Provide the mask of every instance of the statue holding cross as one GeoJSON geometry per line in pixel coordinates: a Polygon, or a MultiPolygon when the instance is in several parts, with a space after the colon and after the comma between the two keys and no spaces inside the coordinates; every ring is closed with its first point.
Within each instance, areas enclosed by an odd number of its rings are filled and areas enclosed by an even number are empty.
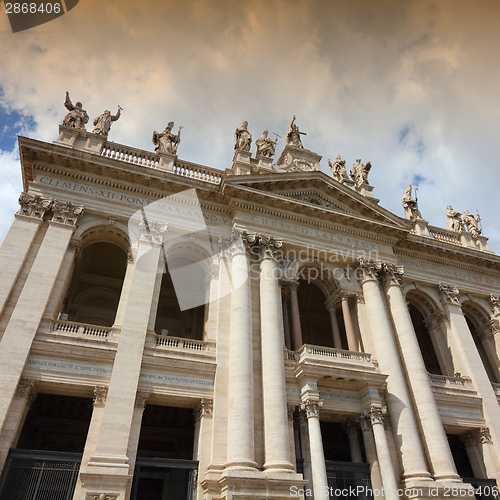
{"type": "Polygon", "coordinates": [[[295,123],[296,117],[294,114],[292,121],[287,130],[286,136],[285,141],[286,139],[286,145],[289,145],[301,148],[303,148],[300,135],[307,135],[304,133],[299,131],[298,127],[295,123]]]}

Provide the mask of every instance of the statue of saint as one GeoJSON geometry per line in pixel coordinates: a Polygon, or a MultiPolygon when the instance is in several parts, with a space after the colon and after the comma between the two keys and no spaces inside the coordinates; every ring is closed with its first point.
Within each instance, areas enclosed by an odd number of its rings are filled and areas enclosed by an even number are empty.
{"type": "Polygon", "coordinates": [[[178,147],[180,143],[180,139],[181,127],[179,127],[178,135],[172,134],[172,130],[174,126],[174,122],[169,122],[164,131],[160,133],[156,131],[153,132],[152,142],[155,146],[155,152],[161,152],[176,155],[178,147]]]}
{"type": "Polygon", "coordinates": [[[418,208],[417,200],[412,197],[412,185],[407,185],[405,193],[402,196],[402,204],[405,211],[405,217],[411,221],[418,220],[422,220],[423,218],[418,208]]]}
{"type": "Polygon", "coordinates": [[[274,156],[275,152],[276,142],[278,141],[272,141],[268,136],[268,130],[264,130],[262,136],[256,140],[256,157],[262,156],[271,158],[270,157],[274,156]]]}
{"type": "Polygon", "coordinates": [[[111,112],[109,110],[105,110],[104,113],[99,116],[95,119],[93,123],[95,128],[92,133],[95,134],[107,137],[111,126],[112,122],[117,120],[120,118],[122,109],[119,105],[116,115],[111,115],[111,112]]]}
{"type": "Polygon", "coordinates": [[[452,208],[451,205],[448,205],[445,211],[447,218],[447,229],[458,233],[462,233],[464,229],[462,218],[462,215],[457,211],[452,208]]]}
{"type": "Polygon", "coordinates": [[[250,151],[251,144],[252,140],[252,136],[247,129],[248,125],[248,121],[244,121],[241,127],[236,128],[234,139],[234,149],[237,150],[250,151]]]}
{"type": "Polygon", "coordinates": [[[298,127],[295,123],[296,117],[294,114],[292,121],[287,130],[285,140],[287,145],[295,146],[296,147],[303,148],[300,136],[300,132],[298,127]]]}
{"type": "Polygon", "coordinates": [[[76,105],[73,105],[70,99],[69,92],[67,91],[64,105],[68,109],[69,113],[65,117],[63,121],[63,126],[77,129],[81,129],[85,130],[85,125],[88,121],[89,117],[86,111],[82,107],[82,103],[77,101],[76,105]]]}
{"type": "Polygon", "coordinates": [[[361,159],[356,159],[356,163],[352,166],[350,174],[351,174],[351,178],[355,181],[357,187],[359,187],[363,184],[368,184],[368,175],[372,167],[370,161],[365,164],[361,164],[361,159]]]}
{"type": "Polygon", "coordinates": [[[345,180],[349,180],[345,165],[347,161],[343,160],[339,154],[336,158],[332,164],[329,158],[328,161],[328,165],[332,172],[332,177],[340,183],[344,183],[345,180]]]}
{"type": "Polygon", "coordinates": [[[469,213],[468,210],[464,210],[462,217],[462,220],[470,234],[474,237],[480,236],[482,232],[481,228],[479,226],[480,218],[479,214],[475,216],[469,213]]]}

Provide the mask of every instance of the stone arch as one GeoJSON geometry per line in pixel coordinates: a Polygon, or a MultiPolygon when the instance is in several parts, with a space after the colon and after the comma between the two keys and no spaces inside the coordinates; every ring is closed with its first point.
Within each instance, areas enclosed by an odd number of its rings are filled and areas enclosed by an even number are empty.
{"type": "Polygon", "coordinates": [[[82,249],[88,245],[98,241],[108,241],[116,244],[127,253],[131,245],[130,236],[127,225],[117,221],[113,225],[104,219],[94,219],[92,220],[80,225],[75,232],[74,239],[78,239],[80,242],[80,249],[82,249]]]}

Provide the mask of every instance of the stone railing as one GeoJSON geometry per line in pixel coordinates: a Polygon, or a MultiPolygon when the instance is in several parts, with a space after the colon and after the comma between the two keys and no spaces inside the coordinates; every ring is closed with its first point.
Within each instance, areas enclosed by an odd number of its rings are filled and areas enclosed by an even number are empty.
{"type": "Polygon", "coordinates": [[[97,337],[106,338],[110,336],[111,328],[88,324],[69,321],[63,320],[57,320],[52,323],[50,330],[54,332],[60,332],[76,334],[93,336],[97,337]]]}
{"type": "Polygon", "coordinates": [[[111,142],[106,142],[100,156],[113,159],[152,168],[157,168],[159,163],[159,157],[153,153],[149,153],[145,151],[122,145],[111,142]]]}
{"type": "Polygon", "coordinates": [[[177,160],[174,165],[173,169],[174,173],[180,176],[205,182],[215,184],[220,184],[222,178],[221,171],[215,169],[177,160]]]}
{"type": "Polygon", "coordinates": [[[327,357],[340,359],[345,360],[359,361],[365,363],[371,363],[371,354],[365,353],[325,347],[304,344],[299,353],[300,357],[302,357],[307,354],[311,354],[317,356],[323,356],[327,357]]]}
{"type": "Polygon", "coordinates": [[[284,349],[284,357],[285,361],[290,361],[295,362],[298,360],[298,356],[296,352],[286,349],[284,349]]]}
{"type": "Polygon", "coordinates": [[[456,233],[456,232],[431,226],[428,226],[429,232],[435,239],[440,241],[457,245],[462,246],[462,240],[460,234],[456,233]]]}
{"type": "Polygon", "coordinates": [[[429,374],[429,377],[433,385],[441,386],[454,387],[454,388],[459,387],[467,387],[470,380],[468,377],[461,377],[447,376],[441,375],[429,374]]]}
{"type": "Polygon", "coordinates": [[[177,337],[168,336],[156,334],[156,346],[161,347],[171,348],[184,350],[205,351],[209,351],[213,350],[213,344],[209,342],[202,341],[177,337]]]}

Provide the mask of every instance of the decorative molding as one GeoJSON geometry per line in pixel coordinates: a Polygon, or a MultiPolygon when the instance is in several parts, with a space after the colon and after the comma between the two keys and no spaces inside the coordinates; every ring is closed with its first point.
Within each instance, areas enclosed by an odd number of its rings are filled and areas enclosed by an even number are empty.
{"type": "Polygon", "coordinates": [[[86,497],[86,500],[118,500],[118,494],[108,493],[100,493],[102,494],[96,493],[88,493],[86,497]]]}
{"type": "Polygon", "coordinates": [[[149,392],[138,391],[136,394],[135,402],[134,407],[137,408],[144,409],[148,401],[150,394],[149,392]]]}
{"type": "Polygon", "coordinates": [[[39,195],[30,194],[23,192],[20,196],[18,201],[20,205],[20,208],[17,213],[21,215],[38,219],[43,219],[45,214],[52,204],[52,200],[50,199],[44,198],[39,195]]]}
{"type": "Polygon", "coordinates": [[[459,298],[460,293],[459,289],[455,285],[451,285],[442,283],[439,283],[438,288],[439,286],[439,291],[441,295],[441,300],[443,304],[451,304],[460,305],[459,298]]]}
{"type": "Polygon", "coordinates": [[[431,315],[424,319],[424,323],[425,325],[429,330],[438,326],[448,320],[448,317],[445,311],[440,309],[435,310],[431,315]]]}
{"type": "Polygon", "coordinates": [[[391,286],[393,285],[402,287],[404,283],[403,280],[404,271],[404,267],[392,264],[383,263],[383,271],[385,279],[385,286],[391,286]]]}
{"type": "Polygon", "coordinates": [[[163,243],[163,239],[168,230],[168,224],[155,221],[147,220],[143,218],[139,223],[139,227],[140,233],[139,241],[148,242],[161,245],[163,243]]]}
{"type": "Polygon", "coordinates": [[[355,294],[356,305],[357,304],[365,304],[364,294],[355,294]]]}
{"type": "Polygon", "coordinates": [[[459,436],[461,440],[464,444],[466,448],[477,446],[484,444],[492,443],[492,440],[489,428],[487,427],[482,427],[473,429],[464,433],[459,436]]]}
{"type": "Polygon", "coordinates": [[[74,205],[69,202],[62,202],[54,199],[52,206],[53,216],[51,221],[71,226],[76,226],[80,218],[84,212],[84,205],[74,205]]]}
{"type": "Polygon", "coordinates": [[[15,396],[19,398],[23,398],[27,399],[29,405],[36,399],[37,392],[36,394],[36,388],[34,379],[21,378],[19,382],[17,387],[15,396]]]}
{"type": "Polygon", "coordinates": [[[490,324],[492,334],[495,335],[499,333],[500,331],[500,321],[496,319],[492,319],[491,321],[490,319],[489,326],[490,324]]]}
{"type": "Polygon", "coordinates": [[[479,434],[480,442],[481,444],[492,443],[492,440],[489,428],[487,427],[483,427],[479,429],[479,434]]]}
{"type": "Polygon", "coordinates": [[[496,295],[490,294],[490,300],[493,314],[496,315],[500,314],[500,295],[496,295]]]}
{"type": "Polygon", "coordinates": [[[363,411],[360,418],[368,420],[372,425],[377,424],[384,424],[385,419],[387,412],[387,408],[382,406],[375,405],[371,405],[369,409],[363,411]]]}
{"type": "Polygon", "coordinates": [[[103,386],[97,386],[95,387],[94,388],[94,394],[93,401],[94,407],[103,407],[105,404],[107,398],[108,388],[109,387],[103,386]]]}
{"type": "Polygon", "coordinates": [[[68,250],[76,253],[79,249],[80,243],[79,241],[72,240],[68,245],[68,250]]]}
{"type": "Polygon", "coordinates": [[[379,274],[382,270],[382,263],[374,260],[368,259],[359,259],[359,268],[362,273],[361,283],[371,280],[372,281],[378,281],[379,274]]]}
{"type": "Polygon", "coordinates": [[[301,410],[307,415],[307,418],[312,418],[314,417],[319,418],[320,410],[323,406],[324,403],[323,400],[315,399],[309,399],[300,405],[301,410]]]}
{"type": "Polygon", "coordinates": [[[213,412],[213,399],[201,399],[193,411],[195,421],[197,421],[204,417],[208,416],[212,416],[213,412]]]}

